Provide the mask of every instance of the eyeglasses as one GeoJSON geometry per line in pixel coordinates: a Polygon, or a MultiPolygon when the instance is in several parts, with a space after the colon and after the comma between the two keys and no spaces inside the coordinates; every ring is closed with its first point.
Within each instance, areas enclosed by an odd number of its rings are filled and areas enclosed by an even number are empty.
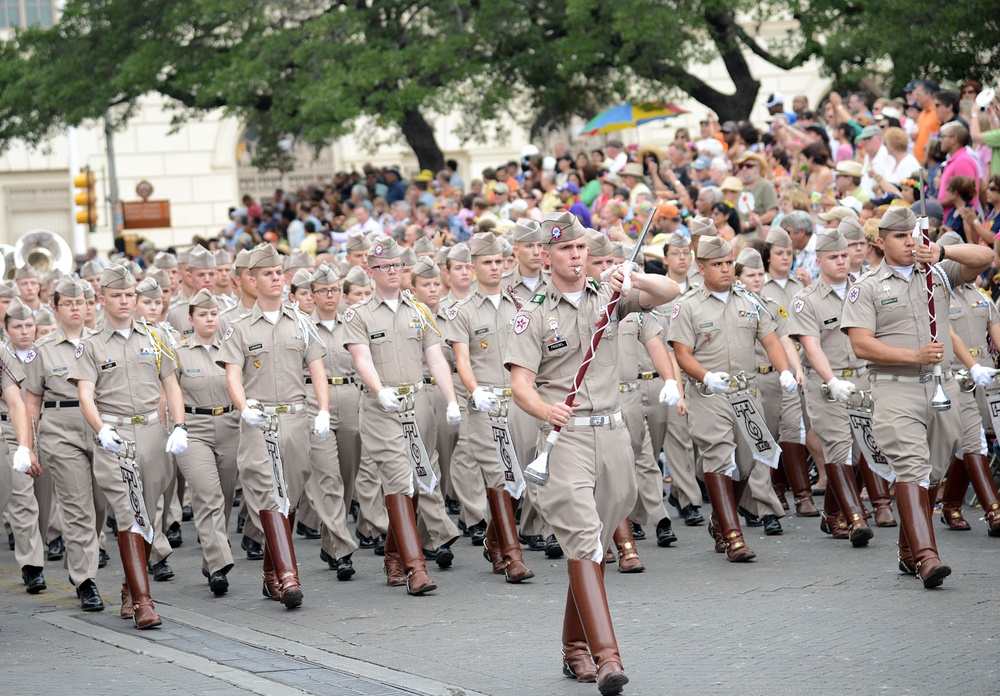
{"type": "Polygon", "coordinates": [[[325,289],[319,289],[311,291],[313,294],[319,296],[330,296],[340,294],[341,290],[338,288],[327,288],[325,289]]]}
{"type": "Polygon", "coordinates": [[[84,299],[83,301],[65,302],[60,302],[56,307],[61,307],[77,309],[86,307],[86,302],[84,299]]]}
{"type": "Polygon", "coordinates": [[[977,91],[974,89],[966,89],[961,92],[962,95],[970,94],[973,95],[977,95],[977,91]]]}
{"type": "Polygon", "coordinates": [[[754,168],[758,166],[757,163],[753,162],[744,162],[738,166],[738,169],[743,169],[754,168]]]}
{"type": "Polygon", "coordinates": [[[672,251],[665,254],[669,257],[673,257],[676,258],[681,257],[690,256],[690,252],[672,251]]]}
{"type": "Polygon", "coordinates": [[[403,267],[403,263],[394,263],[392,264],[387,264],[376,266],[370,266],[374,270],[378,270],[386,273],[390,271],[401,271],[403,267]]]}

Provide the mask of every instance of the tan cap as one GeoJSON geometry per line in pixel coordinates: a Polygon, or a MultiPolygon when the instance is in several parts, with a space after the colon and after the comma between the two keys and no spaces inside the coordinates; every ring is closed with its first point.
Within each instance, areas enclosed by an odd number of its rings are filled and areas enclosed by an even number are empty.
{"type": "Polygon", "coordinates": [[[51,326],[56,324],[56,320],[54,315],[51,310],[43,306],[35,313],[35,319],[36,325],[43,326],[51,326]]]}
{"type": "Polygon", "coordinates": [[[214,295],[207,289],[203,288],[196,293],[189,301],[189,307],[195,309],[219,309],[218,301],[214,295]]]}
{"type": "Polygon", "coordinates": [[[469,246],[463,243],[459,243],[452,247],[449,251],[447,256],[448,260],[452,260],[461,263],[471,263],[472,260],[469,246]]]}
{"type": "Polygon", "coordinates": [[[450,246],[445,246],[438,250],[435,261],[437,265],[444,265],[448,257],[448,253],[450,252],[451,248],[450,246]]]}
{"type": "Polygon", "coordinates": [[[593,229],[586,229],[586,239],[588,248],[589,256],[596,257],[604,257],[613,255],[613,249],[607,236],[593,229]]]}
{"type": "Polygon", "coordinates": [[[420,257],[413,267],[412,273],[414,277],[429,278],[439,277],[441,273],[440,267],[429,257],[420,257]]]}
{"type": "Polygon", "coordinates": [[[346,244],[346,250],[351,251],[368,250],[371,245],[371,240],[365,233],[353,233],[348,236],[346,244]]]}
{"type": "Polygon", "coordinates": [[[532,243],[542,241],[541,236],[540,224],[534,220],[523,218],[516,222],[515,227],[512,233],[514,243],[532,243]]]}
{"type": "Polygon", "coordinates": [[[744,267],[759,269],[763,269],[763,261],[759,252],[755,249],[751,247],[746,247],[741,251],[736,260],[736,263],[744,267]]]}
{"type": "Polygon", "coordinates": [[[289,268],[314,268],[315,263],[311,255],[307,251],[301,250],[297,250],[292,253],[289,259],[289,268]]]}
{"type": "Polygon", "coordinates": [[[918,223],[915,214],[908,207],[902,206],[893,206],[888,209],[878,223],[879,230],[898,231],[913,231],[918,223]]]}
{"type": "Polygon", "coordinates": [[[312,273],[307,268],[300,268],[293,276],[290,284],[293,289],[310,288],[312,281],[312,273]]]}
{"type": "MultiPolygon", "coordinates": [[[[89,260],[82,265],[80,269],[80,277],[89,277],[98,276],[102,273],[103,269],[100,264],[93,260],[89,260]]],[[[158,254],[156,258],[158,261],[161,254],[158,254]]],[[[176,259],[174,259],[174,267],[176,267],[176,259]]],[[[159,267],[163,267],[157,263],[155,264],[159,267]]]]}
{"type": "Polygon", "coordinates": [[[613,254],[616,259],[626,257],[625,252],[625,248],[623,243],[619,241],[614,241],[616,242],[612,242],[612,246],[613,254]]]}
{"type": "Polygon", "coordinates": [[[27,265],[16,269],[14,276],[14,280],[33,279],[39,279],[39,275],[36,269],[33,266],[27,265]]]}
{"type": "Polygon", "coordinates": [[[340,282],[340,277],[332,267],[324,263],[319,266],[311,280],[311,287],[322,285],[331,285],[340,282]]]}
{"type": "Polygon", "coordinates": [[[724,179],[720,187],[722,191],[741,192],[744,190],[744,184],[739,178],[732,176],[726,176],[724,179]]]}
{"type": "Polygon", "coordinates": [[[842,160],[836,164],[836,173],[839,175],[844,175],[858,178],[862,177],[863,171],[862,164],[853,160],[842,160]]]}
{"type": "Polygon", "coordinates": [[[34,317],[32,309],[25,304],[20,298],[13,298],[7,310],[6,315],[9,319],[18,320],[26,320],[34,317]]]}
{"type": "Polygon", "coordinates": [[[126,266],[132,274],[138,278],[141,276],[145,278],[145,271],[137,262],[133,261],[129,261],[126,266]]]}
{"type": "Polygon", "coordinates": [[[353,285],[370,285],[370,279],[365,270],[365,269],[359,266],[349,268],[351,269],[342,277],[344,281],[353,285]]]}
{"type": "Polygon", "coordinates": [[[278,266],[282,266],[282,259],[276,250],[270,244],[262,244],[255,248],[250,252],[250,256],[248,264],[248,269],[253,269],[278,266]]]}
{"type": "Polygon", "coordinates": [[[498,238],[498,244],[500,244],[502,251],[501,251],[503,258],[508,258],[513,256],[514,250],[513,246],[510,242],[506,237],[502,237],[498,238]]]}
{"type": "Polygon", "coordinates": [[[783,248],[792,246],[792,241],[788,233],[782,228],[778,226],[772,226],[769,231],[765,239],[765,242],[773,247],[778,247],[783,248]]]}
{"type": "Polygon", "coordinates": [[[199,270],[214,269],[216,266],[215,254],[206,248],[199,245],[192,247],[189,253],[188,260],[189,269],[194,270],[199,270]]]}
{"type": "Polygon", "coordinates": [[[715,224],[710,218],[702,216],[697,216],[688,223],[688,228],[693,236],[701,235],[710,236],[718,236],[718,230],[715,224]]]}
{"type": "Polygon", "coordinates": [[[732,247],[726,240],[720,237],[702,236],[699,241],[697,253],[698,260],[707,260],[724,257],[732,253],[732,247]]]}
{"type": "Polygon", "coordinates": [[[243,249],[237,253],[234,263],[234,270],[245,269],[249,268],[249,262],[251,254],[251,250],[243,249]]]}
{"type": "Polygon", "coordinates": [[[371,240],[371,244],[367,251],[367,256],[371,259],[394,259],[399,258],[402,254],[402,249],[393,238],[385,235],[377,235],[371,240]]]}
{"type": "Polygon", "coordinates": [[[156,298],[162,297],[162,289],[156,280],[152,278],[145,278],[136,285],[136,291],[137,295],[142,295],[147,297],[156,298]]]}
{"type": "Polygon", "coordinates": [[[13,280],[0,281],[0,298],[15,298],[20,297],[20,291],[16,284],[13,280]]]}
{"type": "Polygon", "coordinates": [[[416,263],[417,257],[412,248],[407,247],[403,247],[400,259],[404,267],[412,267],[416,263]]]}
{"type": "Polygon", "coordinates": [[[186,266],[189,262],[191,247],[185,247],[177,250],[176,257],[178,265],[182,265],[186,266]]]}
{"type": "Polygon", "coordinates": [[[691,241],[687,236],[679,232],[674,232],[668,236],[664,242],[664,245],[672,247],[690,247],[691,241]]]}
{"type": "Polygon", "coordinates": [[[147,271],[146,278],[152,278],[156,280],[161,289],[168,288],[170,285],[170,281],[169,274],[164,270],[157,268],[152,268],[147,271]]]}
{"type": "Polygon", "coordinates": [[[865,235],[862,226],[857,218],[847,217],[840,221],[837,229],[848,241],[861,241],[865,240],[865,235]]]}
{"type": "MultiPolygon", "coordinates": [[[[155,255],[153,263],[156,267],[163,269],[169,269],[176,268],[178,264],[177,256],[168,252],[160,252],[155,255]]],[[[85,275],[82,269],[81,270],[81,275],[85,275]]]]}
{"type": "Polygon", "coordinates": [[[541,242],[546,245],[550,244],[577,240],[585,236],[585,228],[573,214],[566,212],[556,212],[543,215],[543,220],[540,224],[541,242]]]}
{"type": "Polygon", "coordinates": [[[849,218],[858,218],[858,213],[851,208],[844,206],[835,206],[827,212],[818,214],[818,218],[823,221],[842,220],[849,218]]]}
{"type": "Polygon", "coordinates": [[[99,283],[101,288],[114,289],[126,289],[135,287],[137,283],[135,277],[122,265],[114,264],[103,270],[99,283]]]}
{"type": "Polygon", "coordinates": [[[499,238],[489,232],[475,234],[469,242],[469,249],[471,256],[483,256],[499,254],[503,254],[503,248],[499,238]]]}
{"type": "Polygon", "coordinates": [[[65,276],[57,281],[53,289],[53,293],[57,293],[62,297],[79,297],[83,295],[83,288],[79,281],[69,276],[65,276]]]}
{"type": "Polygon", "coordinates": [[[229,253],[229,252],[224,249],[218,249],[214,252],[217,266],[232,265],[232,258],[229,253]]]}
{"type": "Polygon", "coordinates": [[[96,298],[96,294],[92,286],[89,282],[82,280],[78,282],[83,290],[83,294],[85,299],[92,299],[96,298]]]}
{"type": "Polygon", "coordinates": [[[416,254],[423,254],[425,253],[436,254],[436,248],[431,238],[424,235],[415,241],[412,248],[416,254]]]}
{"type": "Polygon", "coordinates": [[[816,234],[816,244],[815,249],[817,252],[826,251],[840,251],[846,249],[848,245],[847,240],[837,229],[826,229],[816,234]]]}

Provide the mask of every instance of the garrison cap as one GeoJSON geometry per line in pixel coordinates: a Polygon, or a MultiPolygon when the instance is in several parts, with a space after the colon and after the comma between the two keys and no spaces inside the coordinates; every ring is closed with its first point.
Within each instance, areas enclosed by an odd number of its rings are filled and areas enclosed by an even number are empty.
{"type": "Polygon", "coordinates": [[[878,224],[879,230],[898,231],[911,231],[915,229],[917,223],[917,219],[913,212],[908,208],[904,206],[893,206],[886,211],[878,224]]]}
{"type": "Polygon", "coordinates": [[[701,235],[710,236],[718,236],[718,230],[715,224],[710,218],[702,216],[697,216],[692,219],[688,225],[689,230],[693,236],[701,235]]]}
{"type": "Polygon", "coordinates": [[[215,296],[207,289],[203,288],[196,293],[190,300],[188,304],[190,309],[218,309],[218,302],[215,296]]]}
{"type": "Polygon", "coordinates": [[[57,281],[53,289],[53,293],[57,293],[62,297],[79,297],[83,295],[83,288],[79,281],[69,276],[65,276],[57,281]]]}
{"type": "Polygon", "coordinates": [[[4,280],[0,282],[0,298],[15,298],[20,297],[20,291],[16,284],[13,280],[4,280]]]}
{"type": "Polygon", "coordinates": [[[526,218],[522,218],[516,222],[512,235],[514,243],[524,243],[541,242],[541,237],[540,225],[537,221],[526,218]]]}
{"type": "MultiPolygon", "coordinates": [[[[311,287],[319,285],[331,285],[340,282],[340,277],[332,267],[324,263],[319,266],[311,280],[311,287]]],[[[295,283],[293,278],[293,285],[295,283]]]]}
{"type": "Polygon", "coordinates": [[[744,267],[758,269],[763,269],[763,262],[760,253],[755,249],[751,247],[746,247],[741,251],[736,260],[736,263],[744,267]]]}
{"type": "Polygon", "coordinates": [[[500,239],[490,232],[476,233],[469,242],[469,250],[471,256],[483,256],[499,254],[503,254],[503,246],[500,239]]]}
{"type": "Polygon", "coordinates": [[[136,286],[136,279],[127,268],[121,265],[113,264],[103,270],[100,280],[100,288],[114,289],[118,290],[132,288],[136,286]]]}
{"type": "MultiPolygon", "coordinates": [[[[89,277],[98,276],[102,273],[103,269],[95,260],[89,260],[82,265],[80,269],[80,277],[89,277]]],[[[156,258],[158,261],[161,255],[162,254],[158,254],[156,258]]],[[[176,267],[176,260],[174,260],[174,267],[176,267]]],[[[157,267],[163,267],[157,263],[157,267]]]]}
{"type": "Polygon", "coordinates": [[[856,217],[846,217],[839,224],[837,229],[848,241],[863,241],[865,237],[862,226],[856,217]]]}
{"type": "Polygon", "coordinates": [[[135,289],[137,294],[152,298],[160,298],[163,294],[162,289],[155,279],[151,278],[145,278],[137,284],[135,289]]]}
{"type": "Polygon", "coordinates": [[[846,239],[839,229],[826,229],[816,234],[816,244],[815,249],[817,252],[826,251],[840,251],[847,248],[848,244],[846,239]]]}
{"type": "Polygon", "coordinates": [[[779,226],[772,226],[769,231],[765,239],[765,242],[773,247],[792,247],[792,242],[788,232],[779,226]]]}
{"type": "Polygon", "coordinates": [[[543,215],[543,220],[540,224],[541,241],[544,245],[577,240],[585,236],[585,229],[574,214],[566,212],[556,212],[543,215]]]}
{"type": "Polygon", "coordinates": [[[393,259],[400,258],[402,254],[402,249],[392,237],[384,235],[377,235],[371,240],[371,244],[367,251],[368,258],[385,259],[393,259]]]}
{"type": "Polygon", "coordinates": [[[439,277],[441,273],[440,267],[429,257],[420,257],[413,267],[412,273],[414,277],[429,278],[439,277]]]}
{"type": "Polygon", "coordinates": [[[210,251],[206,248],[196,244],[189,252],[188,259],[189,270],[199,270],[214,269],[217,265],[214,253],[210,251]]]}
{"type": "Polygon", "coordinates": [[[292,288],[296,289],[305,288],[310,288],[312,281],[312,275],[308,269],[304,268],[300,268],[293,276],[290,284],[292,288]]]}
{"type": "Polygon", "coordinates": [[[603,257],[613,255],[613,248],[607,236],[593,229],[586,229],[586,238],[589,255],[596,257],[603,257]]]}
{"type": "Polygon", "coordinates": [[[277,251],[269,244],[263,244],[254,248],[250,253],[250,257],[248,263],[248,269],[253,269],[278,266],[282,266],[282,261],[277,251]]]}
{"type": "Polygon", "coordinates": [[[732,253],[732,247],[726,240],[720,237],[703,236],[699,241],[697,253],[697,258],[701,260],[707,260],[725,257],[732,253]]]}

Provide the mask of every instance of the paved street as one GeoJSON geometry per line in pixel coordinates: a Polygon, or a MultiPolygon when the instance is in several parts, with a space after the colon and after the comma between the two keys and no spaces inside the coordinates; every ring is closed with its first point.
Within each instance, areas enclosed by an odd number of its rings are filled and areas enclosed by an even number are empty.
{"type": "MultiPolygon", "coordinates": [[[[260,566],[239,553],[228,596],[213,598],[202,575],[193,523],[184,523],[185,544],[170,557],[176,579],[152,587],[164,628],[140,633],[117,616],[121,573],[116,546],[97,581],[109,609],[98,615],[80,613],[60,562],[45,568],[49,591],[33,597],[24,593],[12,551],[0,549],[0,641],[7,689],[16,694],[226,694],[230,693],[471,696],[475,694],[597,694],[595,684],[581,685],[560,675],[559,645],[566,584],[565,560],[549,561],[540,553],[524,552],[537,578],[521,586],[506,585],[465,538],[457,543],[456,565],[449,571],[430,570],[440,589],[428,597],[410,598],[400,588],[385,588],[380,559],[367,550],[355,553],[356,577],[340,583],[319,559],[319,542],[295,538],[306,603],[292,612],[260,596],[260,566]]],[[[895,529],[878,529],[870,548],[856,550],[819,533],[817,519],[786,518],[784,537],[747,536],[758,560],[748,565],[731,565],[714,552],[705,528],[678,527],[679,544],[660,550],[652,540],[638,543],[647,573],[625,576],[609,565],[607,589],[632,695],[695,694],[996,694],[1000,615],[996,578],[1000,540],[987,538],[980,510],[967,510],[972,532],[950,532],[934,520],[942,556],[955,570],[941,590],[925,591],[918,581],[895,571],[895,529]]]]}

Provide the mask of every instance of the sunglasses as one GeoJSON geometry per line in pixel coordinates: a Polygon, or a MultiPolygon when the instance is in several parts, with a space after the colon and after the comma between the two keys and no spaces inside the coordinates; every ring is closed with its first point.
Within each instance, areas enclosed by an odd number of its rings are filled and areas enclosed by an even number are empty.
{"type": "Polygon", "coordinates": [[[746,162],[744,163],[739,165],[738,169],[750,169],[758,167],[757,163],[751,162],[746,162]]]}

